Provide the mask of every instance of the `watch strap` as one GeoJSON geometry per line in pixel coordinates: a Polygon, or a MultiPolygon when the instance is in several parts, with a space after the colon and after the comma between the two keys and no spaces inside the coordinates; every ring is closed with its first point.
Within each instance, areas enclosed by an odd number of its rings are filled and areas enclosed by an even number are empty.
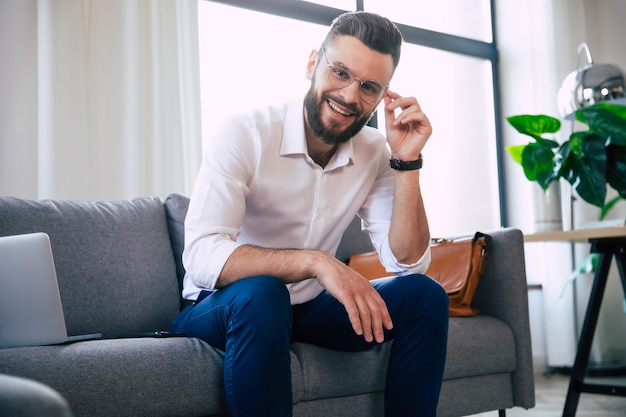
{"type": "Polygon", "coordinates": [[[390,168],[401,171],[410,170],[414,170],[421,169],[423,165],[423,159],[421,153],[418,159],[413,161],[404,161],[394,158],[390,158],[390,168]]]}

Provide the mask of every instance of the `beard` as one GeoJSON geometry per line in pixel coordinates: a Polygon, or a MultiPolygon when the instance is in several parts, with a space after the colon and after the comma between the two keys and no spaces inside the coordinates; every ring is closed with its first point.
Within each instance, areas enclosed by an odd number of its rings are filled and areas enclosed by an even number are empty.
{"type": "Polygon", "coordinates": [[[312,84],[304,99],[304,105],[309,126],[314,134],[322,140],[326,144],[336,146],[347,142],[360,131],[373,115],[373,112],[369,114],[364,115],[353,105],[348,104],[342,101],[332,98],[333,101],[348,109],[354,114],[355,118],[354,122],[346,128],[342,130],[338,130],[335,126],[326,127],[321,119],[321,108],[330,97],[327,93],[322,94],[318,101],[314,91],[314,85],[312,84]]]}

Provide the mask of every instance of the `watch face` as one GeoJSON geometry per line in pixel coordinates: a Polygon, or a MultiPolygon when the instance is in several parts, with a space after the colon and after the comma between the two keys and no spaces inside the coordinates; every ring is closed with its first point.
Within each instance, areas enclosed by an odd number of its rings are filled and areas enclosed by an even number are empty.
{"type": "Polygon", "coordinates": [[[391,159],[390,161],[390,165],[392,169],[399,170],[403,169],[402,168],[400,160],[396,159],[391,159]]]}

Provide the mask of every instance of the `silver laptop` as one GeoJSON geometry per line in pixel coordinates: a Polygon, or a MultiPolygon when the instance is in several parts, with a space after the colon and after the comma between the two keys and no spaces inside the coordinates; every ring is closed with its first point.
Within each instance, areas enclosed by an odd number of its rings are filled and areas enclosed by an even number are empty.
{"type": "Polygon", "coordinates": [[[56,344],[101,337],[101,333],[68,337],[67,333],[52,252],[48,235],[43,233],[28,234],[0,237],[0,348],[21,347],[56,344]]]}

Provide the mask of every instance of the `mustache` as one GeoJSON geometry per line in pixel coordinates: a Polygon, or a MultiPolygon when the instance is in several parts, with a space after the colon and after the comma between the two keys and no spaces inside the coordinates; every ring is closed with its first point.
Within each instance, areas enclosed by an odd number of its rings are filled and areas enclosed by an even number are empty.
{"type": "Polygon", "coordinates": [[[348,103],[341,99],[332,96],[328,93],[323,93],[322,95],[322,99],[326,101],[327,100],[331,100],[343,107],[347,109],[352,113],[358,116],[360,116],[360,112],[355,104],[352,104],[348,103]]]}

